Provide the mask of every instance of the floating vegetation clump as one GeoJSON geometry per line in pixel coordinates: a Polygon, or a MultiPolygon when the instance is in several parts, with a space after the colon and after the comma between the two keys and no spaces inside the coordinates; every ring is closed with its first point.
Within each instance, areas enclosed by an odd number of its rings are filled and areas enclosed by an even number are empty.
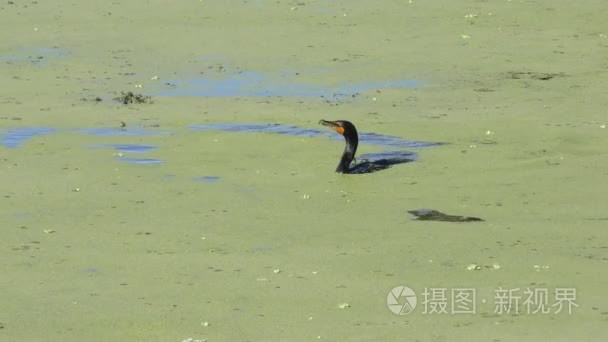
{"type": "Polygon", "coordinates": [[[128,92],[121,92],[120,96],[114,98],[114,101],[115,100],[124,104],[131,104],[135,103],[137,104],[146,103],[150,103],[151,101],[151,97],[140,94],[136,94],[130,91],[128,92]]]}

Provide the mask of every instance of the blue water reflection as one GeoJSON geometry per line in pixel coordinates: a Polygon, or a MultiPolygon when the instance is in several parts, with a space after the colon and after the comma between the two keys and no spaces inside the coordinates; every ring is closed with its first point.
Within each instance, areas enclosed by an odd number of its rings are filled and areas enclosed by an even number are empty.
{"type": "Polygon", "coordinates": [[[44,127],[22,127],[8,130],[2,138],[2,145],[8,148],[18,148],[21,144],[35,136],[44,135],[58,131],[54,128],[44,127]]]}
{"type": "Polygon", "coordinates": [[[117,157],[116,160],[119,161],[128,163],[132,164],[145,165],[152,165],[164,163],[164,160],[155,159],[149,158],[137,158],[121,157],[117,157]]]}
{"type": "Polygon", "coordinates": [[[285,77],[269,77],[262,74],[250,71],[238,72],[240,73],[226,75],[222,78],[217,77],[203,78],[190,78],[169,80],[170,88],[159,91],[157,95],[164,96],[192,96],[215,97],[243,96],[258,97],[322,97],[336,99],[348,97],[371,90],[391,88],[418,88],[421,83],[417,80],[399,80],[379,82],[344,82],[331,87],[304,83],[285,77]]]}
{"type": "MultiPolygon", "coordinates": [[[[204,131],[212,130],[232,132],[240,132],[249,133],[253,132],[262,133],[271,133],[296,136],[312,137],[325,136],[335,140],[343,140],[343,138],[332,131],[325,129],[321,130],[308,128],[302,128],[295,126],[279,124],[237,123],[217,123],[219,124],[199,125],[192,125],[189,129],[204,131]]],[[[415,148],[441,145],[441,142],[429,142],[408,140],[400,137],[385,135],[374,133],[364,133],[359,133],[359,142],[363,143],[382,146],[415,148]]]]}
{"type": "Polygon", "coordinates": [[[89,148],[97,149],[98,148],[111,148],[117,151],[125,153],[130,153],[143,154],[148,152],[153,149],[155,149],[159,146],[154,145],[138,144],[100,144],[96,145],[89,146],[89,148]]]}

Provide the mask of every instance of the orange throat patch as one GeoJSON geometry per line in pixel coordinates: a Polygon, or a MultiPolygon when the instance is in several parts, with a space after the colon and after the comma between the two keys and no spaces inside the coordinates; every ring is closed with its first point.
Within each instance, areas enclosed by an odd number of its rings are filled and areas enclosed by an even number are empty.
{"type": "Polygon", "coordinates": [[[334,130],[341,135],[344,135],[344,131],[345,131],[343,127],[333,127],[334,130]]]}

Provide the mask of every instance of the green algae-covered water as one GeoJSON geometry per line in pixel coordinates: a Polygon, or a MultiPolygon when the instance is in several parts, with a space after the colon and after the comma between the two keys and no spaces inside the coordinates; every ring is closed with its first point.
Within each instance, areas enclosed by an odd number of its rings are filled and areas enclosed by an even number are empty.
{"type": "Polygon", "coordinates": [[[1,191],[0,238],[0,341],[538,341],[603,340],[608,320],[607,275],[608,250],[606,88],[608,40],[603,1],[484,1],[435,2],[381,1],[233,1],[5,2],[0,5],[0,86],[1,191]],[[381,134],[381,143],[361,142],[358,154],[405,151],[414,153],[416,161],[368,175],[341,175],[333,173],[344,143],[316,123],[321,119],[347,119],[362,132],[381,134]],[[430,208],[451,215],[479,217],[483,222],[415,221],[408,211],[430,208]],[[112,99],[128,91],[152,97],[150,103],[124,105],[112,99]],[[432,146],[390,144],[386,141],[444,143],[432,146]]]}

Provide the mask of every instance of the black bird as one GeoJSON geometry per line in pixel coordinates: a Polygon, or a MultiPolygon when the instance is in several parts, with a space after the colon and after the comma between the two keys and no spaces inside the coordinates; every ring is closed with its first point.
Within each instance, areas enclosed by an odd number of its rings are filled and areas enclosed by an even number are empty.
{"type": "Polygon", "coordinates": [[[370,173],[376,171],[385,169],[393,165],[413,161],[413,153],[400,151],[391,153],[391,157],[369,161],[364,161],[350,166],[355,157],[356,152],[358,145],[358,135],[356,127],[350,122],[345,120],[338,120],[334,121],[320,120],[319,124],[330,127],[345,138],[346,146],[336,169],[336,173],[355,174],[370,173]]]}

